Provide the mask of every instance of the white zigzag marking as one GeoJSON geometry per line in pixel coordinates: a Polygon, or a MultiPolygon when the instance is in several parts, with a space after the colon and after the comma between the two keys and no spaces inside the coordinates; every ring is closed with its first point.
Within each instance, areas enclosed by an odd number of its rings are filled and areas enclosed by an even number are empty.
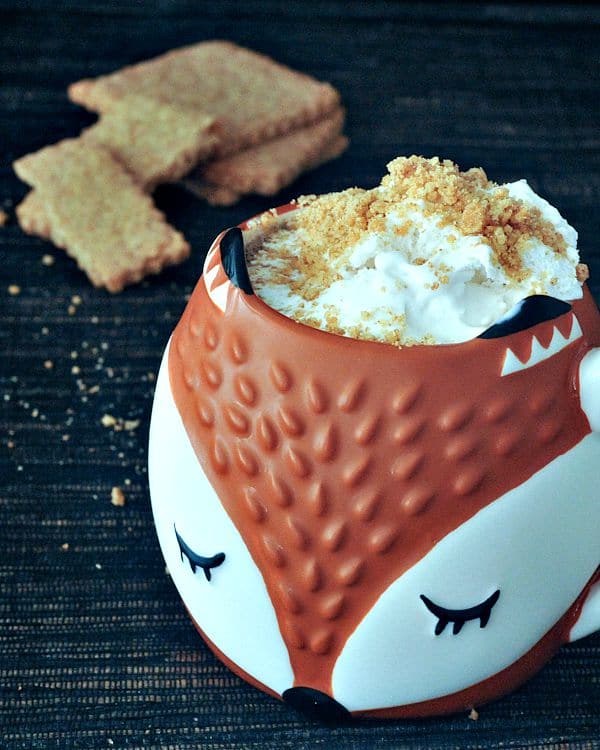
{"type": "Polygon", "coordinates": [[[226,310],[231,284],[225,275],[224,280],[216,283],[221,269],[221,264],[215,261],[216,249],[209,252],[205,261],[203,272],[204,281],[209,297],[218,308],[223,312],[226,310]]]}
{"type": "Polygon", "coordinates": [[[555,325],[553,335],[548,347],[544,347],[532,333],[532,342],[531,353],[528,359],[525,363],[521,362],[511,349],[507,347],[501,375],[504,376],[529,368],[551,357],[576,340],[583,335],[580,325],[574,315],[570,333],[566,338],[555,325]]]}

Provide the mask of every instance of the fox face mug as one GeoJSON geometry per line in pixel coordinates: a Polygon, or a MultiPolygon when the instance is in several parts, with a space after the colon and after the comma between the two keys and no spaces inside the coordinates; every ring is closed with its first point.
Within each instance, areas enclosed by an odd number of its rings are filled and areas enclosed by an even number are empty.
{"type": "Polygon", "coordinates": [[[600,461],[600,317],[590,293],[570,303],[539,295],[528,297],[478,337],[465,343],[400,348],[380,342],[355,340],[302,325],[278,313],[253,294],[243,253],[247,224],[220,234],[208,254],[203,274],[166,349],[157,384],[150,435],[150,487],[158,537],[170,574],[194,623],[215,653],[236,673],[263,690],[317,716],[409,717],[458,711],[504,695],[534,674],[562,645],[600,628],[600,507],[596,469],[600,461]]]}

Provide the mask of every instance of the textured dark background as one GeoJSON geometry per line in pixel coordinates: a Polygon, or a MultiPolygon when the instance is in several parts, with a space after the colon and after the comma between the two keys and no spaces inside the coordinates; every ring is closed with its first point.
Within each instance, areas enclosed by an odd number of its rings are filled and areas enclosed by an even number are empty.
{"type": "Polygon", "coordinates": [[[600,636],[564,648],[541,674],[513,695],[481,709],[478,722],[461,715],[436,720],[362,724],[333,728],[316,725],[241,682],[211,656],[190,624],[164,568],[153,529],[146,479],[146,442],[154,380],[163,347],[198,276],[205,251],[218,230],[297,194],[376,184],[392,156],[413,153],[450,157],[465,167],[481,164],[497,182],[525,177],[579,229],[581,252],[592,268],[592,290],[600,296],[598,200],[600,196],[599,71],[600,10],[591,5],[463,4],[398,3],[325,0],[321,2],[87,2],[0,2],[0,205],[11,217],[0,233],[0,748],[385,748],[600,748],[600,636]],[[48,244],[20,233],[13,210],[26,191],[9,166],[14,158],[77,132],[95,118],[67,101],[66,84],[82,77],[98,75],[180,45],[214,37],[231,39],[337,85],[347,106],[351,148],[343,158],[306,176],[274,200],[251,198],[228,210],[209,208],[174,186],[159,189],[157,202],[193,244],[193,258],[181,266],[114,297],[91,287],[72,261],[48,244]],[[100,424],[103,414],[140,421],[138,429],[117,432],[100,424]],[[124,487],[128,504],[121,509],[110,504],[113,485],[124,487]],[[56,256],[52,267],[41,263],[46,252],[56,256]],[[20,295],[8,295],[10,284],[20,285],[20,295]],[[69,310],[74,294],[83,300],[69,310]]]}

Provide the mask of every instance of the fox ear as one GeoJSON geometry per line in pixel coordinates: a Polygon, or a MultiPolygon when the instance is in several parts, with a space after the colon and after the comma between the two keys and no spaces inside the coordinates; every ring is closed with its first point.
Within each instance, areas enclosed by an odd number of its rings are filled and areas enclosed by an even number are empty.
{"type": "Polygon", "coordinates": [[[568,303],[546,295],[532,295],[520,301],[502,318],[493,325],[480,334],[478,338],[496,338],[503,337],[534,326],[542,322],[556,318],[570,311],[572,307],[568,303]]]}
{"type": "Polygon", "coordinates": [[[237,287],[247,294],[252,295],[253,291],[249,277],[246,262],[244,247],[244,243],[242,231],[238,227],[234,227],[227,230],[222,237],[220,243],[221,261],[225,272],[233,285],[237,287]]]}
{"type": "Polygon", "coordinates": [[[584,601],[577,620],[569,632],[569,642],[577,640],[591,634],[600,629],[600,579],[590,588],[584,601]]]}

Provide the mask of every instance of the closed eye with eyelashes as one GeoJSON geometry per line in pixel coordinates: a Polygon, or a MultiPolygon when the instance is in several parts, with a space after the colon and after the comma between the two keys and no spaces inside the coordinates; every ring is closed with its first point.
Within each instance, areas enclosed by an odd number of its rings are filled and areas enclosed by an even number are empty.
{"type": "Polygon", "coordinates": [[[419,596],[428,610],[438,618],[434,632],[436,636],[440,635],[449,623],[453,622],[453,634],[458,635],[466,622],[472,620],[479,619],[480,623],[480,628],[484,628],[488,624],[492,609],[498,600],[500,594],[500,590],[496,590],[491,596],[479,604],[469,608],[463,609],[449,609],[435,603],[424,595],[419,596]]]}
{"type": "Polygon", "coordinates": [[[187,558],[188,562],[194,574],[197,568],[202,568],[207,581],[210,581],[212,576],[211,570],[221,565],[225,559],[225,553],[219,552],[211,556],[206,557],[195,552],[189,546],[183,539],[177,531],[176,527],[174,526],[175,533],[180,551],[181,559],[187,558]]]}

